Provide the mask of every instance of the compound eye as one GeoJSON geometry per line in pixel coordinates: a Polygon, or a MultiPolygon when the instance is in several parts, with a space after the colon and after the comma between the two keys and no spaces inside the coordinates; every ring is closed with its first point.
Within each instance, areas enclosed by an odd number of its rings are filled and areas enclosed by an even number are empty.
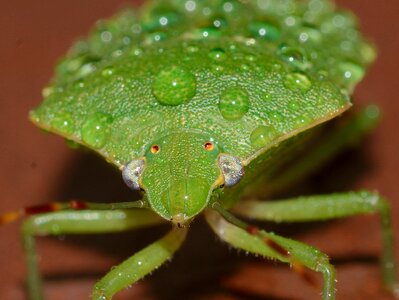
{"type": "Polygon", "coordinates": [[[145,164],[145,163],[144,159],[137,159],[129,162],[125,165],[122,171],[122,177],[124,181],[128,187],[134,190],[140,190],[140,187],[139,180],[143,171],[145,164]]]}
{"type": "Polygon", "coordinates": [[[207,142],[203,145],[205,150],[208,151],[212,151],[214,148],[214,144],[211,142],[207,142]]]}
{"type": "Polygon", "coordinates": [[[222,154],[219,156],[218,163],[224,177],[224,185],[227,187],[233,186],[239,182],[241,178],[244,174],[244,169],[239,159],[233,156],[226,154],[222,154]]]}
{"type": "Polygon", "coordinates": [[[159,152],[160,150],[160,149],[159,145],[156,145],[156,144],[152,146],[150,150],[151,152],[151,153],[155,154],[159,152]]]}

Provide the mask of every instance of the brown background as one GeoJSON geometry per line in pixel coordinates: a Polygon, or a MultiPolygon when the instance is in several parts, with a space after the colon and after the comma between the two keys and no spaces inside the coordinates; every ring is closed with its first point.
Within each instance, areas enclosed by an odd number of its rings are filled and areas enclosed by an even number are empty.
{"type": "MultiPolygon", "coordinates": [[[[85,34],[96,19],[108,16],[128,1],[85,0],[63,1],[2,0],[0,12],[0,138],[0,213],[27,205],[77,197],[99,201],[129,201],[129,193],[117,174],[98,158],[85,153],[73,151],[65,147],[62,138],[43,134],[27,121],[28,110],[40,102],[41,89],[51,77],[54,64],[76,37],[85,34]]],[[[398,74],[399,28],[397,18],[399,4],[398,0],[366,1],[342,1],[341,4],[354,10],[359,17],[364,30],[376,43],[380,50],[379,59],[356,92],[357,104],[376,102],[384,109],[384,120],[371,138],[355,151],[350,151],[335,161],[322,173],[307,184],[319,192],[360,188],[377,189],[391,200],[397,241],[399,237],[399,123],[398,74]]],[[[265,300],[270,299],[319,299],[319,291],[310,286],[284,266],[251,258],[220,243],[200,221],[196,221],[187,242],[171,263],[120,295],[116,299],[237,299],[265,300]]],[[[49,299],[88,299],[92,284],[112,266],[162,234],[163,228],[135,233],[89,237],[61,237],[62,242],[55,239],[41,239],[39,244],[43,270],[46,275],[46,293],[49,299]]],[[[367,216],[321,224],[317,223],[304,226],[285,226],[273,227],[276,231],[313,244],[330,254],[338,269],[338,299],[393,299],[390,295],[384,293],[380,285],[377,259],[380,248],[378,217],[367,216]]],[[[0,227],[0,299],[9,300],[25,299],[23,284],[25,269],[18,235],[19,223],[0,227]]],[[[395,252],[399,260],[399,244],[395,252]]]]}

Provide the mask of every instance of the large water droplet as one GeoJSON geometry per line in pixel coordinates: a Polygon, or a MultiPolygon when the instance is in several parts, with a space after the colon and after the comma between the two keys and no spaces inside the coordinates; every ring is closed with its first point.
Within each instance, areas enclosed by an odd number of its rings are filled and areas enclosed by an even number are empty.
{"type": "Polygon", "coordinates": [[[166,70],[161,71],[154,79],[152,85],[152,91],[158,102],[164,105],[171,105],[173,106],[181,104],[188,101],[193,98],[196,92],[196,79],[194,75],[190,72],[186,70],[179,67],[173,67],[166,70]]]}
{"type": "Polygon", "coordinates": [[[54,116],[51,120],[51,126],[55,128],[56,130],[61,132],[63,133],[70,134],[74,133],[75,129],[74,121],[72,115],[68,112],[61,112],[54,116]]]}
{"type": "Polygon", "coordinates": [[[260,125],[251,133],[250,138],[251,145],[256,149],[258,149],[266,146],[269,144],[276,138],[280,135],[280,132],[270,125],[266,126],[264,125],[260,125]]]}
{"type": "Polygon", "coordinates": [[[278,52],[279,57],[283,60],[287,62],[292,66],[297,69],[304,70],[310,66],[310,65],[306,57],[304,52],[301,49],[292,47],[285,45],[281,45],[278,52]]]}
{"type": "Polygon", "coordinates": [[[224,118],[228,120],[236,120],[240,119],[248,112],[249,108],[249,99],[248,95],[246,91],[238,87],[232,87],[234,88],[229,88],[223,91],[220,97],[218,106],[221,113],[224,118]]]}
{"type": "Polygon", "coordinates": [[[269,23],[265,22],[254,22],[256,23],[251,23],[248,27],[248,29],[254,37],[260,37],[270,41],[275,41],[279,39],[281,35],[281,33],[278,27],[269,23]]]}
{"type": "Polygon", "coordinates": [[[112,117],[108,114],[97,112],[89,117],[84,123],[81,129],[82,140],[87,144],[97,149],[102,147],[106,142],[110,132],[110,126],[112,123],[112,117]]]}
{"type": "Polygon", "coordinates": [[[312,84],[310,80],[305,74],[295,72],[297,73],[291,73],[286,75],[283,82],[285,87],[293,91],[305,93],[306,92],[311,88],[312,84]]]}

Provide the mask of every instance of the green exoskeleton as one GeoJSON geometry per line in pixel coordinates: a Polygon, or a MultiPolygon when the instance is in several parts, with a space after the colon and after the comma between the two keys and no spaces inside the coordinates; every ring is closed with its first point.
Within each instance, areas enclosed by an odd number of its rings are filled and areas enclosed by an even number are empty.
{"type": "Polygon", "coordinates": [[[377,193],[364,191],[302,197],[277,201],[264,201],[317,169],[338,152],[369,131],[378,120],[378,108],[370,106],[351,116],[336,119],[352,106],[350,95],[375,57],[375,50],[359,33],[354,16],[347,12],[338,11],[330,0],[208,0],[152,0],[139,11],[125,10],[109,20],[99,22],[86,39],[77,42],[57,67],[54,79],[43,92],[44,102],[30,113],[31,120],[42,129],[59,134],[74,144],[82,145],[98,153],[120,170],[124,181],[130,188],[142,191],[142,200],[133,202],[101,204],[79,201],[35,206],[2,215],[0,223],[6,223],[24,215],[29,215],[23,226],[23,238],[28,267],[28,287],[31,300],[44,299],[36,257],[34,236],[45,235],[115,232],[151,226],[167,222],[172,223],[170,232],[113,269],[94,286],[92,300],[106,300],[154,270],[170,258],[183,242],[193,218],[204,217],[217,236],[236,248],[255,254],[321,273],[324,281],[322,299],[335,300],[335,271],[327,256],[311,246],[264,231],[241,220],[246,219],[281,222],[298,222],[334,219],[358,214],[377,213],[381,215],[383,251],[381,262],[384,284],[394,293],[398,294],[388,202],[377,193]]]}

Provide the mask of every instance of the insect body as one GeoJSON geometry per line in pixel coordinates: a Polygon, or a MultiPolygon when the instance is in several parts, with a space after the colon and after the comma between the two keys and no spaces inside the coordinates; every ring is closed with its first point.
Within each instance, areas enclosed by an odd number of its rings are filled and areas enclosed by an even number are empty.
{"type": "Polygon", "coordinates": [[[92,300],[111,299],[114,294],[146,275],[174,254],[183,241],[191,221],[201,213],[220,238],[237,248],[323,273],[323,300],[335,299],[335,273],[326,255],[307,245],[269,233],[237,219],[231,212],[245,217],[282,222],[297,222],[311,220],[323,220],[363,213],[376,212],[382,214],[384,237],[383,273],[386,286],[394,291],[396,281],[388,204],[378,194],[364,191],[320,196],[303,197],[276,202],[262,201],[267,194],[286,187],[297,179],[309,173],[372,126],[378,113],[376,107],[369,107],[342,125],[330,121],[351,107],[350,94],[375,56],[373,47],[365,41],[357,30],[355,18],[348,13],[338,12],[330,1],[317,0],[301,1],[193,1],[171,0],[150,2],[137,14],[127,10],[107,21],[100,22],[87,39],[76,43],[58,67],[53,83],[44,90],[44,103],[31,112],[31,120],[40,127],[94,150],[121,170],[124,181],[131,189],[142,190],[143,198],[138,202],[99,204],[78,201],[28,208],[21,212],[5,214],[0,221],[5,223],[22,214],[50,213],[32,216],[24,224],[24,240],[28,255],[29,287],[32,299],[42,299],[33,235],[41,234],[70,234],[86,232],[111,232],[171,222],[174,227],[165,237],[142,250],[108,273],[94,288],[92,300]],[[238,202],[244,196],[250,201],[238,202]]]}

